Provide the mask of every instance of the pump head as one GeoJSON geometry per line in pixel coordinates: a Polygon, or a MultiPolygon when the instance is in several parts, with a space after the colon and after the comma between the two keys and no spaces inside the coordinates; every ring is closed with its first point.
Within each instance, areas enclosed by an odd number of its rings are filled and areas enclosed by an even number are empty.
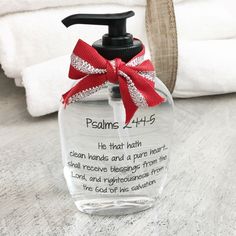
{"type": "Polygon", "coordinates": [[[133,39],[133,35],[126,32],[126,19],[134,16],[134,11],[129,11],[127,12],[112,14],[77,14],[69,16],[62,20],[62,23],[67,27],[76,24],[80,24],[103,25],[108,25],[108,34],[104,34],[101,40],[94,42],[92,46],[103,56],[107,59],[111,60],[115,58],[121,58],[124,62],[128,61],[142,50],[142,45],[141,41],[137,39],[133,39]]]}

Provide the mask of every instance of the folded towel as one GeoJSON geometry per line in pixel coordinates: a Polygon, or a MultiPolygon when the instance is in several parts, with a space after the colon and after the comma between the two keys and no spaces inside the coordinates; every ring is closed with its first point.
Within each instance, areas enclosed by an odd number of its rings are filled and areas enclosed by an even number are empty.
{"type": "MultiPolygon", "coordinates": [[[[91,5],[87,5],[71,7],[48,9],[39,11],[11,14],[0,18],[0,62],[5,73],[8,77],[17,78],[21,78],[21,71],[28,66],[33,65],[60,56],[65,55],[71,52],[78,38],[84,39],[90,44],[107,32],[107,26],[95,26],[79,25],[67,28],[60,22],[66,16],[77,13],[83,13],[120,12],[130,10],[130,6],[126,6],[110,4],[103,5],[99,5],[94,5],[91,9],[91,5]]],[[[136,37],[141,38],[146,45],[147,43],[145,32],[145,7],[133,6],[132,9],[136,12],[135,16],[129,19],[127,27],[136,37]]]]}
{"type": "MultiPolygon", "coordinates": [[[[64,56],[49,60],[45,62],[28,67],[23,70],[22,74],[23,82],[26,92],[27,107],[29,112],[33,116],[40,116],[51,113],[57,111],[61,102],[61,95],[68,91],[74,83],[76,83],[79,81],[68,79],[68,75],[70,60],[70,55],[66,55],[68,56],[64,56]]],[[[148,46],[146,49],[145,58],[151,58],[148,46]]],[[[100,96],[97,92],[94,97],[98,94],[100,96]]]]}
{"type": "Polygon", "coordinates": [[[177,28],[178,34],[178,38],[183,39],[193,40],[224,39],[236,37],[236,19],[235,15],[236,5],[236,0],[206,0],[202,1],[190,0],[180,1],[179,4],[175,4],[175,11],[177,28]]]}
{"type": "Polygon", "coordinates": [[[235,39],[221,40],[190,41],[179,41],[179,57],[177,77],[175,89],[173,95],[175,97],[191,97],[236,92],[236,70],[235,66],[236,56],[236,37],[235,39]]]}
{"type": "Polygon", "coordinates": [[[23,81],[26,91],[26,96],[27,106],[29,113],[33,116],[39,116],[43,115],[57,111],[61,100],[61,95],[71,88],[72,85],[75,81],[67,79],[69,65],[70,63],[70,59],[69,54],[68,56],[64,56],[35,65],[34,65],[23,70],[23,81]]]}
{"type": "MultiPolygon", "coordinates": [[[[21,77],[21,72],[25,67],[39,63],[60,56],[68,54],[72,49],[78,37],[82,38],[91,43],[100,36],[95,33],[94,28],[98,29],[100,35],[106,32],[106,26],[92,26],[88,27],[84,25],[74,26],[67,30],[60,22],[65,16],[79,12],[83,13],[88,12],[118,12],[130,10],[130,6],[106,4],[102,5],[88,5],[69,7],[49,9],[38,11],[11,14],[0,18],[0,62],[5,73],[8,77],[12,77],[18,79],[18,85],[21,77]]],[[[236,32],[236,19],[234,16],[234,12],[236,1],[232,0],[227,0],[223,1],[215,0],[196,1],[192,0],[177,1],[175,5],[178,38],[192,40],[201,39],[216,39],[231,38],[235,36],[236,32]]],[[[133,6],[132,8],[137,14],[128,21],[128,28],[135,36],[142,39],[146,39],[144,24],[144,18],[145,6],[133,6]]],[[[38,0],[37,2],[52,2],[38,0]]],[[[127,3],[132,3],[132,1],[127,1],[127,3]]]]}
{"type": "Polygon", "coordinates": [[[118,0],[120,1],[114,0],[85,0],[87,1],[81,0],[1,0],[0,3],[0,15],[3,15],[15,12],[20,12],[25,11],[36,10],[55,7],[61,7],[79,5],[95,4],[99,4],[114,3],[124,5],[138,5],[143,6],[146,4],[146,0],[118,0]]]}

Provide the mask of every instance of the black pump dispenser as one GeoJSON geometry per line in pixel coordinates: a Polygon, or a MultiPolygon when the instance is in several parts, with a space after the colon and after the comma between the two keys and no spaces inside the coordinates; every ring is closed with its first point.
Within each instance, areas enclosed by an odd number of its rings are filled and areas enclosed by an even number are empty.
{"type": "Polygon", "coordinates": [[[67,27],[76,24],[81,24],[104,25],[108,25],[108,34],[104,34],[101,40],[95,41],[92,46],[97,50],[100,55],[109,60],[116,58],[121,58],[125,62],[127,62],[136,55],[142,50],[142,45],[141,41],[137,39],[133,39],[133,35],[126,32],[126,19],[135,15],[133,11],[128,11],[128,12],[113,14],[77,14],[69,16],[62,20],[62,23],[67,27]]]}

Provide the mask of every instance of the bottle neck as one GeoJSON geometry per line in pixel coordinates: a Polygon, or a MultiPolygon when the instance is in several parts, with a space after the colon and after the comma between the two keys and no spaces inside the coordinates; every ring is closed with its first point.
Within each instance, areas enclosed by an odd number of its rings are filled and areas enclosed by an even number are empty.
{"type": "Polygon", "coordinates": [[[108,87],[109,93],[110,98],[113,100],[120,100],[121,98],[120,89],[119,84],[117,84],[109,83],[108,87]]]}

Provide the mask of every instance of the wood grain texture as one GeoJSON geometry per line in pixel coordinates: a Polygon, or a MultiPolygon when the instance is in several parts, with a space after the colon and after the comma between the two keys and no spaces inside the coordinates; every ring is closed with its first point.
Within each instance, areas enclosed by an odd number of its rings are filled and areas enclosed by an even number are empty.
{"type": "Polygon", "coordinates": [[[7,79],[1,74],[0,83],[0,207],[0,236],[47,235],[58,236],[65,235],[79,236],[165,236],[170,235],[189,236],[193,235],[210,236],[229,236],[236,235],[236,98],[235,94],[175,101],[176,105],[175,124],[172,153],[167,184],[159,203],[153,209],[136,214],[123,217],[102,217],[85,215],[77,211],[75,206],[69,195],[63,178],[57,118],[57,113],[41,118],[31,118],[26,111],[25,97],[23,88],[16,88],[11,80],[7,79]]]}

